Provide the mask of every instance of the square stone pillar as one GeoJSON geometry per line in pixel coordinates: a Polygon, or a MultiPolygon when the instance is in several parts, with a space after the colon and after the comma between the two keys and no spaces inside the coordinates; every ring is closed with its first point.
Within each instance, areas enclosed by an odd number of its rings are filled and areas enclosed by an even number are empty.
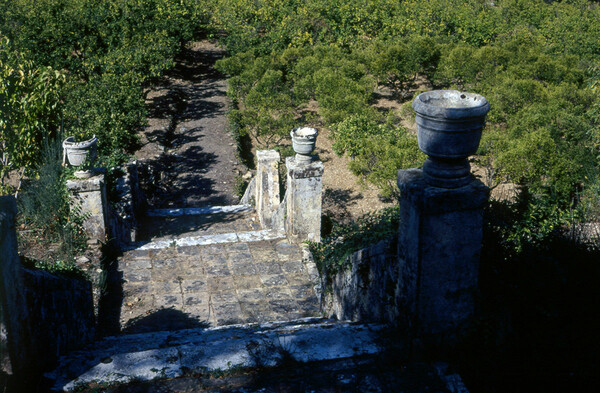
{"type": "Polygon", "coordinates": [[[424,181],[420,168],[398,171],[398,184],[401,196],[400,200],[399,255],[403,305],[406,311],[407,324],[414,337],[420,339],[425,345],[442,346],[453,346],[464,332],[474,311],[478,282],[478,276],[483,228],[483,209],[487,202],[489,190],[477,179],[463,187],[448,189],[431,186],[424,181]]]}
{"type": "Polygon", "coordinates": [[[307,240],[316,242],[320,241],[322,202],[322,178],[324,167],[322,161],[313,161],[307,162],[297,161],[295,157],[286,158],[287,176],[285,229],[289,241],[297,244],[307,240]]]}
{"type": "Polygon", "coordinates": [[[67,187],[73,197],[71,203],[85,218],[83,224],[84,229],[90,240],[99,242],[106,243],[107,239],[107,203],[105,179],[103,173],[86,179],[75,179],[67,181],[67,187]]]}
{"type": "Polygon", "coordinates": [[[273,217],[280,204],[279,162],[281,157],[278,152],[274,150],[262,150],[256,152],[257,158],[257,167],[255,191],[255,201],[257,214],[264,229],[273,228],[273,217]]]}

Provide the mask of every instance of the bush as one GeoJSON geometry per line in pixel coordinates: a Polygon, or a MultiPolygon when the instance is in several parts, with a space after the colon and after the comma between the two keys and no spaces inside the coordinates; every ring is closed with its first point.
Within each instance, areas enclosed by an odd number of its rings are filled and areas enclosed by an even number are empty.
{"type": "Polygon", "coordinates": [[[347,259],[354,252],[380,241],[388,238],[397,234],[399,222],[399,216],[400,212],[398,207],[391,207],[382,210],[364,215],[351,224],[345,225],[334,225],[330,234],[322,239],[320,243],[309,242],[309,247],[322,277],[331,279],[335,273],[346,267],[347,259]]]}
{"type": "Polygon", "coordinates": [[[9,189],[5,181],[10,171],[21,168],[21,176],[25,173],[30,176],[34,168],[40,164],[42,140],[55,136],[58,127],[60,112],[60,91],[65,79],[65,75],[48,67],[38,67],[31,61],[26,59],[23,54],[14,51],[9,40],[0,34],[0,184],[0,194],[8,193],[9,189]]]}

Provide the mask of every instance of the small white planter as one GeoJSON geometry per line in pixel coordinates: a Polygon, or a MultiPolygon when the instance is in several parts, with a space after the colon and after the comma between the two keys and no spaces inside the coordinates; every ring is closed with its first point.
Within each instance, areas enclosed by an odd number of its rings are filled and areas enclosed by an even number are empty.
{"type": "Polygon", "coordinates": [[[290,134],[292,138],[292,142],[293,148],[296,154],[295,159],[299,162],[309,162],[313,160],[311,154],[315,147],[316,140],[318,133],[317,129],[308,127],[302,127],[293,129],[290,134]]]}
{"type": "Polygon", "coordinates": [[[95,136],[89,140],[80,142],[75,142],[75,138],[71,136],[63,141],[64,158],[63,161],[68,161],[69,166],[79,167],[85,164],[92,166],[92,165],[96,158],[97,152],[97,138],[95,136]]]}

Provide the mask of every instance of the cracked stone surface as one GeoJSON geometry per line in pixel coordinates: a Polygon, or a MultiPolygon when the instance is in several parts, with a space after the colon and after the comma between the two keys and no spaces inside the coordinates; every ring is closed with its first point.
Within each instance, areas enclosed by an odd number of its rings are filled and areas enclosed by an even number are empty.
{"type": "Polygon", "coordinates": [[[313,262],[304,259],[300,247],[290,244],[284,239],[260,241],[166,248],[159,250],[133,250],[126,252],[116,261],[112,292],[122,294],[121,304],[115,304],[112,314],[114,334],[117,330],[125,332],[141,332],[272,321],[320,316],[319,303],[314,287],[318,282],[318,272],[313,262]]]}

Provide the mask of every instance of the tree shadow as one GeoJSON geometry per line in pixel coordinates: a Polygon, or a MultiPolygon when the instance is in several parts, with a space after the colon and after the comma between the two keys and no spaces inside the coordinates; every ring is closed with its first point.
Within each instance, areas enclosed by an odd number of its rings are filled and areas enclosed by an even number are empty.
{"type": "Polygon", "coordinates": [[[362,195],[349,189],[326,189],[323,194],[323,206],[327,206],[324,214],[332,221],[342,224],[352,221],[351,214],[347,207],[354,205],[357,200],[363,199],[362,195]]]}
{"type": "Polygon", "coordinates": [[[140,231],[138,235],[138,240],[143,242],[158,237],[177,237],[181,235],[191,236],[192,235],[200,236],[206,234],[229,233],[239,231],[249,231],[260,230],[261,227],[258,221],[251,221],[247,213],[224,213],[193,215],[187,215],[172,217],[144,217],[140,218],[140,231]]]}
{"type": "Polygon", "coordinates": [[[174,331],[186,329],[205,329],[210,327],[210,323],[199,319],[174,308],[163,308],[149,315],[135,318],[128,321],[127,325],[122,329],[122,333],[128,334],[137,333],[155,332],[160,331],[174,331]]]}

